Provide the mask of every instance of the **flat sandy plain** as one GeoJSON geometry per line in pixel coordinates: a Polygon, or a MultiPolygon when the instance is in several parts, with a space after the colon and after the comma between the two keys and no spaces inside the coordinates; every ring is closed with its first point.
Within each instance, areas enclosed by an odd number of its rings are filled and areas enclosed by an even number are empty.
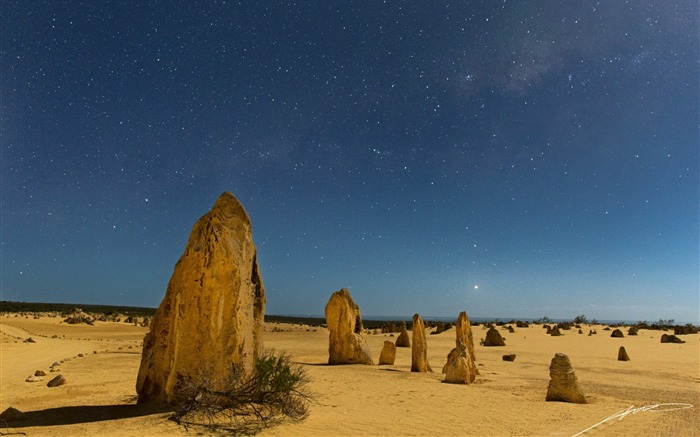
{"type": "MultiPolygon", "coordinates": [[[[307,419],[298,423],[286,423],[263,431],[263,436],[573,436],[633,406],[627,415],[602,423],[581,436],[700,436],[700,343],[698,334],[680,336],[685,344],[660,344],[661,331],[641,330],[639,335],[613,339],[603,326],[583,326],[583,336],[575,330],[565,331],[561,337],[550,337],[539,324],[504,333],[506,347],[475,346],[480,375],[473,385],[443,384],[441,369],[454,343],[455,329],[428,337],[428,359],[436,373],[410,373],[411,349],[398,348],[395,366],[327,366],[328,332],[323,328],[283,324],[266,325],[265,347],[289,353],[295,361],[304,365],[311,379],[310,388],[317,396],[307,419]],[[551,358],[559,351],[568,355],[589,403],[585,404],[545,402],[551,358]],[[632,361],[617,361],[618,347],[624,346],[632,361]],[[502,361],[502,354],[517,354],[515,362],[502,361]],[[587,336],[589,328],[597,330],[597,335],[587,336]]],[[[28,436],[145,436],[210,435],[207,430],[185,429],[168,420],[169,413],[136,405],[135,383],[141,356],[141,342],[147,329],[124,323],[96,322],[94,326],[64,324],[60,318],[12,316],[0,316],[1,350],[0,412],[11,406],[27,414],[27,419],[0,427],[0,436],[18,432],[28,436]],[[56,373],[49,373],[50,364],[63,360],[60,372],[68,382],[63,386],[48,388],[45,383],[56,373]],[[43,382],[24,382],[38,369],[48,373],[43,382]],[[30,336],[36,343],[22,342],[30,336]]],[[[385,340],[396,340],[388,334],[366,335],[375,362],[385,340]]],[[[479,326],[473,327],[475,342],[484,337],[485,331],[479,326]]]]}

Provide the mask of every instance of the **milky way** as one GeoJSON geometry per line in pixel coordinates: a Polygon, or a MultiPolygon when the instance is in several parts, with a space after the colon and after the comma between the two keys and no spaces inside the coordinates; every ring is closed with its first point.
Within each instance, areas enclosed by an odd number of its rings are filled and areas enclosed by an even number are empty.
{"type": "Polygon", "coordinates": [[[543,317],[654,320],[665,318],[699,322],[698,221],[698,6],[696,1],[466,1],[437,5],[431,2],[333,2],[321,5],[302,2],[124,2],[2,1],[2,136],[2,300],[158,305],[193,224],[224,190],[233,192],[250,213],[271,314],[320,314],[332,291],[348,286],[365,315],[455,316],[464,309],[473,317],[543,317]]]}

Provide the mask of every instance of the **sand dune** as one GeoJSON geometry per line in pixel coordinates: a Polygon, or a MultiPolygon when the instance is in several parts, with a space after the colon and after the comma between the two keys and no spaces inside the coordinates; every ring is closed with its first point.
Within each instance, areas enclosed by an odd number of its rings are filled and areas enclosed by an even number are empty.
{"type": "MultiPolygon", "coordinates": [[[[487,436],[571,436],[631,406],[637,408],[664,403],[689,404],[692,408],[661,412],[636,410],[620,420],[609,421],[583,434],[587,436],[619,435],[678,436],[698,435],[700,424],[700,348],[697,334],[683,336],[685,344],[660,344],[661,331],[642,330],[637,337],[613,338],[599,325],[595,336],[581,335],[572,330],[559,337],[549,337],[541,327],[517,328],[514,334],[503,331],[506,347],[476,347],[477,361],[481,374],[475,384],[466,386],[445,384],[441,373],[419,374],[410,372],[410,349],[398,348],[395,366],[326,366],[328,334],[324,328],[278,324],[266,326],[265,347],[290,353],[295,361],[304,364],[312,381],[310,388],[317,396],[304,422],[283,424],[264,431],[264,436],[345,436],[464,435],[487,436]],[[548,366],[556,351],[568,354],[589,403],[582,405],[544,401],[549,379],[548,366]],[[618,346],[624,346],[632,359],[628,362],[617,361],[618,346]],[[502,362],[501,355],[515,352],[515,362],[502,362]]],[[[27,414],[27,420],[12,423],[1,432],[22,432],[32,436],[99,435],[103,436],[190,435],[185,429],[168,420],[169,412],[135,405],[135,381],[140,360],[140,343],[147,329],[123,323],[96,322],[94,326],[62,324],[59,318],[31,318],[4,316],[0,318],[1,352],[0,410],[12,406],[27,414]],[[60,371],[67,379],[66,385],[48,389],[45,382],[56,374],[48,372],[52,362],[64,360],[60,371]],[[30,383],[23,381],[38,369],[49,373],[42,382],[30,383]],[[29,336],[37,343],[22,342],[29,336]]],[[[433,369],[440,370],[454,344],[454,329],[428,337],[428,358],[433,369]]],[[[375,360],[389,334],[366,335],[375,360]]],[[[483,338],[485,331],[479,326],[474,327],[475,340],[483,338]]]]}

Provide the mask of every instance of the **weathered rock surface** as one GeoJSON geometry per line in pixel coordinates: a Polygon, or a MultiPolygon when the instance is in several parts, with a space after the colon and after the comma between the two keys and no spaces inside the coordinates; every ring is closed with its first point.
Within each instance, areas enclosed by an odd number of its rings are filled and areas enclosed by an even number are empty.
{"type": "Polygon", "coordinates": [[[60,374],[59,374],[47,383],[47,387],[55,387],[60,386],[66,384],[66,380],[64,376],[60,374]]]}
{"type": "Polygon", "coordinates": [[[630,359],[624,347],[622,346],[620,346],[618,353],[618,361],[629,361],[630,359]]]}
{"type": "Polygon", "coordinates": [[[462,311],[459,315],[455,324],[456,332],[456,346],[463,344],[467,349],[469,355],[472,361],[476,361],[473,335],[470,321],[465,311],[462,311]]]}
{"type": "Polygon", "coordinates": [[[546,401],[555,401],[575,403],[586,403],[585,398],[578,384],[578,382],[570,361],[567,355],[557,352],[551,362],[550,369],[550,380],[546,396],[546,401]]]}
{"type": "Polygon", "coordinates": [[[231,193],[225,192],[217,200],[211,209],[194,224],[183,254],[176,264],[164,298],[152,320],[149,333],[145,336],[141,363],[136,385],[140,403],[151,401],[171,403],[175,401],[182,382],[208,380],[213,389],[219,389],[231,375],[232,365],[240,370],[242,378],[253,372],[256,359],[262,354],[264,313],[266,301],[263,283],[258,267],[256,246],[253,241],[250,218],[239,201],[231,193]]]}
{"type": "Polygon", "coordinates": [[[348,290],[344,288],[333,293],[325,308],[325,314],[329,335],[329,357],[328,364],[374,364],[365,340],[362,334],[363,328],[359,306],[355,304],[348,290]]]}
{"type": "Polygon", "coordinates": [[[407,331],[406,324],[404,321],[402,321],[399,328],[400,333],[395,343],[396,347],[411,347],[411,343],[410,338],[407,331]]]}
{"type": "Polygon", "coordinates": [[[486,337],[484,341],[484,346],[505,346],[505,342],[500,333],[492,326],[487,332],[486,337]]]}
{"type": "MultiPolygon", "coordinates": [[[[473,381],[476,375],[480,375],[475,362],[475,350],[473,340],[473,335],[469,319],[466,312],[462,311],[459,315],[455,324],[456,338],[456,346],[448,355],[447,361],[442,369],[442,373],[448,374],[449,367],[453,367],[452,372],[456,373],[451,379],[460,378],[456,374],[464,373],[468,373],[469,383],[473,381]],[[458,362],[461,357],[461,349],[463,346],[466,350],[468,360],[467,364],[458,362]],[[461,370],[463,368],[466,370],[461,370]]],[[[464,382],[459,382],[453,381],[457,383],[466,383],[464,382]]],[[[454,382],[445,380],[445,382],[454,382]]]]}
{"type": "Polygon", "coordinates": [[[427,355],[427,341],[425,331],[425,327],[422,319],[418,314],[414,314],[413,318],[412,345],[412,359],[411,372],[433,372],[428,362],[427,355]]]}
{"type": "Polygon", "coordinates": [[[390,341],[384,341],[384,345],[382,350],[380,356],[378,364],[381,365],[392,365],[395,363],[396,353],[396,345],[390,341]]]}
{"type": "Polygon", "coordinates": [[[457,344],[459,345],[450,352],[443,370],[445,374],[444,383],[463,384],[469,384],[475,381],[476,375],[476,368],[474,363],[470,357],[466,345],[462,344],[457,344]]]}

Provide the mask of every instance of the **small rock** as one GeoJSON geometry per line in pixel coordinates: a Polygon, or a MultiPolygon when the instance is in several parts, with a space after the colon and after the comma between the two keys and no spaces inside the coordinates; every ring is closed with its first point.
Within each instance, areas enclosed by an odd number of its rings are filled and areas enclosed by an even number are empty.
{"type": "Polygon", "coordinates": [[[0,421],[8,422],[24,420],[26,418],[25,414],[18,410],[12,407],[8,407],[7,409],[0,414],[0,421]]]}
{"type": "Polygon", "coordinates": [[[34,375],[37,376],[46,376],[46,372],[42,370],[36,370],[34,375]]]}
{"type": "Polygon", "coordinates": [[[31,337],[28,338],[23,341],[26,343],[36,343],[36,341],[31,337]]]}
{"type": "Polygon", "coordinates": [[[623,338],[624,336],[624,335],[620,329],[616,329],[611,333],[611,337],[616,338],[623,338]]]}
{"type": "Polygon", "coordinates": [[[35,382],[42,381],[43,379],[42,377],[33,375],[29,375],[25,380],[27,382],[35,382]]]}
{"type": "Polygon", "coordinates": [[[84,357],[85,355],[82,353],[80,353],[76,356],[80,357],[84,357]]]}
{"type": "Polygon", "coordinates": [[[62,376],[64,375],[59,374],[47,383],[47,387],[55,387],[66,384],[66,379],[62,376]]]}
{"type": "Polygon", "coordinates": [[[622,346],[620,346],[618,353],[618,361],[629,361],[630,359],[624,347],[622,346]]]}
{"type": "Polygon", "coordinates": [[[506,354],[502,356],[502,360],[505,361],[515,361],[516,355],[517,354],[506,354]]]}

